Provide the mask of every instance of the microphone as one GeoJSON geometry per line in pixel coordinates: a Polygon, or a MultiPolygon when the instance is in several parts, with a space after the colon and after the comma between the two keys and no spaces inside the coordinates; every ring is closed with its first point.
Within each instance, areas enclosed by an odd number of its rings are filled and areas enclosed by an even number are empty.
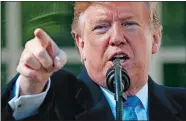
{"type": "Polygon", "coordinates": [[[126,70],[123,68],[122,67],[120,63],[120,59],[118,59],[120,58],[116,59],[112,62],[114,62],[114,66],[108,69],[107,73],[106,74],[106,81],[108,89],[114,93],[115,93],[115,89],[116,83],[115,77],[117,75],[121,76],[119,77],[121,81],[121,84],[122,90],[120,91],[125,92],[129,89],[130,85],[130,79],[126,70]],[[119,69],[119,71],[117,72],[114,72],[117,70],[114,68],[118,67],[119,69]],[[116,73],[116,75],[114,74],[116,73]]]}
{"type": "Polygon", "coordinates": [[[109,90],[115,93],[116,109],[116,120],[120,121],[121,119],[122,121],[123,113],[123,101],[127,100],[127,97],[124,92],[128,90],[130,86],[130,79],[128,75],[126,70],[122,68],[121,63],[121,59],[119,58],[115,58],[113,62],[114,64],[114,66],[109,69],[108,70],[106,76],[106,80],[107,86],[109,90]]]}

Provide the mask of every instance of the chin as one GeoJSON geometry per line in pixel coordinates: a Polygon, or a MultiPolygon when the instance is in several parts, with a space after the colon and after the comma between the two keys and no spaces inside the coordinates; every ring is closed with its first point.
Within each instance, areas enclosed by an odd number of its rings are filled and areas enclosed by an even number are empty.
{"type": "Polygon", "coordinates": [[[129,90],[128,90],[124,93],[128,96],[132,96],[136,94],[138,90],[135,88],[129,88],[129,90]]]}

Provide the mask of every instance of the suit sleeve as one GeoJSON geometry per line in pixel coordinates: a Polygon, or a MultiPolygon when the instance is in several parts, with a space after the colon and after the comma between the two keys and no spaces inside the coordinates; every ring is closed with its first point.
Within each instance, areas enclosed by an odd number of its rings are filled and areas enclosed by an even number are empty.
{"type": "Polygon", "coordinates": [[[44,116],[42,112],[44,110],[48,109],[49,104],[47,103],[51,103],[53,98],[50,97],[53,97],[51,92],[50,90],[50,94],[47,94],[47,93],[49,90],[50,84],[50,80],[49,82],[46,91],[40,94],[29,96],[27,95],[23,96],[19,96],[21,97],[17,98],[14,92],[14,88],[18,79],[19,75],[18,73],[2,90],[1,94],[2,104],[1,110],[2,116],[2,120],[5,121],[24,120],[39,120],[40,116],[44,116]],[[46,96],[46,94],[49,99],[45,99],[48,101],[44,101],[46,96]],[[23,107],[19,107],[20,102],[21,102],[23,107]],[[33,104],[35,105],[32,105],[33,104]],[[45,106],[42,106],[43,105],[45,106]]]}
{"type": "Polygon", "coordinates": [[[31,95],[27,95],[21,96],[19,98],[19,86],[20,78],[18,78],[15,85],[14,86],[13,90],[14,96],[14,97],[8,102],[10,106],[13,111],[13,117],[17,120],[23,119],[30,116],[37,114],[38,110],[38,109],[43,102],[49,89],[50,85],[50,78],[49,80],[46,87],[47,87],[42,93],[38,94],[31,95]]]}
{"type": "MultiPolygon", "coordinates": [[[[74,101],[74,97],[76,93],[76,82],[78,81],[76,77],[70,73],[62,69],[52,74],[51,78],[50,76],[51,81],[51,85],[43,102],[38,109],[37,113],[31,116],[21,119],[21,121],[40,121],[55,120],[72,119],[74,118],[72,114],[71,114],[74,109],[73,110],[68,109],[68,104],[70,106],[77,103],[75,99],[74,101]],[[69,100],[68,102],[64,102],[64,100],[69,100]],[[67,107],[67,108],[62,108],[61,106],[67,107]]],[[[11,99],[13,97],[12,94],[13,88],[19,76],[19,74],[18,74],[2,89],[1,96],[1,101],[2,107],[1,105],[1,110],[2,118],[1,116],[2,121],[15,121],[15,119],[13,116],[13,111],[9,105],[8,103],[11,99]]]]}

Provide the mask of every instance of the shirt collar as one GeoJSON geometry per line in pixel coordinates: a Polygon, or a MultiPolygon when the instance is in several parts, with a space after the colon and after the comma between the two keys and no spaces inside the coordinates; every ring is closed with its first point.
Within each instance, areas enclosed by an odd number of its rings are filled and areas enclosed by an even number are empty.
{"type": "Polygon", "coordinates": [[[140,100],[142,103],[146,111],[147,111],[148,103],[148,84],[146,83],[142,88],[142,89],[137,92],[136,95],[140,100]]]}
{"type": "MultiPolygon", "coordinates": [[[[142,88],[142,89],[137,92],[136,95],[140,100],[142,103],[142,104],[146,111],[147,113],[148,105],[148,84],[146,83],[142,88]]],[[[115,106],[114,93],[109,90],[105,88],[101,87],[101,88],[105,95],[108,101],[109,99],[110,103],[114,104],[115,106]]]]}

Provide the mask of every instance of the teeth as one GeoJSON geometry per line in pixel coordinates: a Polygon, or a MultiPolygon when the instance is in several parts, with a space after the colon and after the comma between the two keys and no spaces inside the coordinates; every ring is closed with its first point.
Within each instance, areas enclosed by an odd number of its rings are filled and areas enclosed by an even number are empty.
{"type": "Polygon", "coordinates": [[[114,56],[113,59],[113,60],[117,58],[121,59],[123,61],[127,59],[128,59],[127,55],[123,54],[118,54],[114,56]]]}
{"type": "Polygon", "coordinates": [[[126,56],[127,55],[121,54],[119,54],[113,57],[115,57],[122,58],[126,56]]]}

